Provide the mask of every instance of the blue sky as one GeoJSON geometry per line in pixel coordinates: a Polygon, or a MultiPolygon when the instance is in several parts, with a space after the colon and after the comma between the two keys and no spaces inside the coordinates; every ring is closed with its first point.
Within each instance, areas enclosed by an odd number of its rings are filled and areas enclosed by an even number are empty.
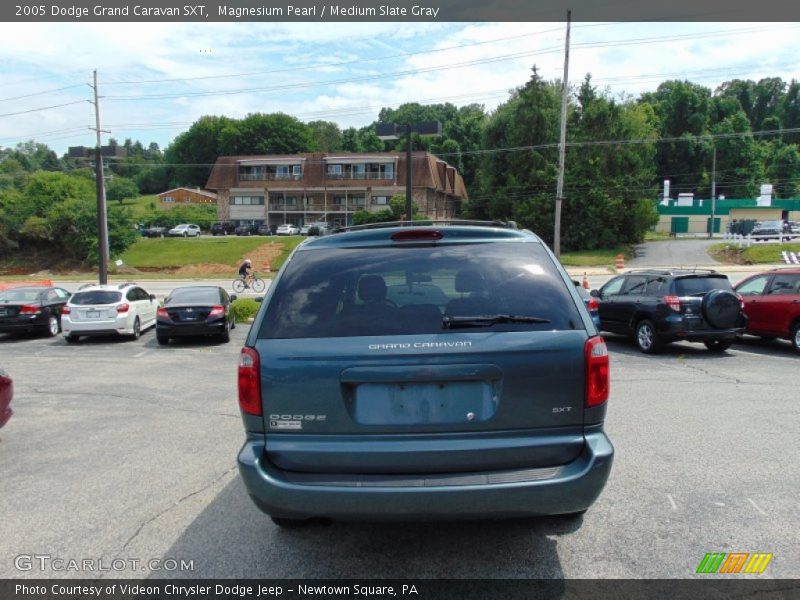
{"type": "MultiPolygon", "coordinates": [[[[252,112],[286,112],[306,121],[320,119],[335,121],[342,127],[372,123],[381,107],[412,101],[426,102],[483,103],[489,110],[507,98],[507,91],[526,82],[534,62],[545,79],[561,78],[563,65],[564,23],[348,23],[236,23],[201,24],[161,23],[0,23],[0,115],[73,102],[65,107],[0,117],[0,147],[33,138],[49,145],[60,154],[70,145],[94,145],[94,117],[89,84],[93,68],[99,73],[102,125],[121,141],[128,137],[163,147],[201,115],[211,114],[241,117],[252,112]]],[[[576,86],[588,71],[598,85],[614,94],[641,94],[668,78],[686,78],[713,88],[730,78],[798,77],[800,61],[800,23],[574,23],[569,78],[576,86]]]]}

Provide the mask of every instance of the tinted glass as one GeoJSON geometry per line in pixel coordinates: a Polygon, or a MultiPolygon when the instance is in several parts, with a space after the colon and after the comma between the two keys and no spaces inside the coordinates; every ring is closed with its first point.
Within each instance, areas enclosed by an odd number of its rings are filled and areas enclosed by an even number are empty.
{"type": "Polygon", "coordinates": [[[732,291],[732,287],[727,277],[687,277],[675,279],[675,289],[678,296],[687,296],[703,294],[713,290],[719,289],[732,291]]]}
{"type": "Polygon", "coordinates": [[[97,290],[93,291],[76,292],[72,297],[70,302],[75,305],[113,304],[120,301],[122,296],[121,292],[97,290]]]}
{"type": "Polygon", "coordinates": [[[655,278],[648,281],[646,285],[645,295],[652,296],[657,296],[664,295],[665,285],[666,281],[662,278],[655,278]]]}
{"type": "Polygon", "coordinates": [[[602,288],[601,292],[603,296],[612,296],[620,293],[622,286],[625,282],[625,278],[621,277],[620,278],[614,279],[610,281],[602,288]]]}
{"type": "Polygon", "coordinates": [[[626,295],[642,295],[645,289],[647,281],[647,277],[642,276],[627,277],[627,282],[623,293],[626,295]]]}
{"type": "Polygon", "coordinates": [[[0,293],[0,302],[14,302],[37,301],[39,298],[42,291],[41,288],[37,289],[15,288],[0,293]]]}
{"type": "Polygon", "coordinates": [[[218,304],[220,301],[220,295],[217,288],[179,288],[174,290],[165,301],[165,304],[218,304]]]}
{"type": "Polygon", "coordinates": [[[520,331],[577,329],[584,326],[568,287],[541,245],[529,243],[486,243],[416,248],[326,249],[297,252],[276,285],[259,334],[261,338],[300,338],[393,335],[474,331],[520,331]],[[472,329],[443,329],[442,316],[489,316],[499,314],[548,318],[549,323],[498,324],[472,329]]]}
{"type": "Polygon", "coordinates": [[[773,295],[789,295],[800,294],[800,275],[788,274],[779,274],[781,275],[776,275],[769,290],[768,294],[773,295]]]}

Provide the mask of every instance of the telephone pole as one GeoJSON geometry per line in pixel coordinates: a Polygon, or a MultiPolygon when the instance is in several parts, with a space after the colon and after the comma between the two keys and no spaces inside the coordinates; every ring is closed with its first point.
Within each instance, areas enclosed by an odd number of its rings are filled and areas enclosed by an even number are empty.
{"type": "Polygon", "coordinates": [[[95,151],[97,210],[99,245],[99,284],[106,284],[108,280],[109,249],[107,217],[102,150],[101,133],[110,133],[100,128],[100,116],[97,77],[97,70],[93,71],[93,86],[96,127],[92,128],[96,133],[96,147],[95,151]]]}
{"type": "Polygon", "coordinates": [[[567,10],[567,19],[564,67],[562,86],[561,121],[560,126],[559,159],[559,168],[557,184],[555,211],[554,240],[554,245],[553,249],[556,257],[560,257],[560,246],[561,212],[563,197],[563,191],[565,164],[566,126],[567,120],[568,98],[568,78],[570,35],[571,11],[567,10]]]}
{"type": "Polygon", "coordinates": [[[716,145],[713,146],[712,165],[711,199],[711,220],[709,228],[709,238],[713,237],[713,232],[715,219],[716,205],[715,173],[716,167],[716,145]]]}

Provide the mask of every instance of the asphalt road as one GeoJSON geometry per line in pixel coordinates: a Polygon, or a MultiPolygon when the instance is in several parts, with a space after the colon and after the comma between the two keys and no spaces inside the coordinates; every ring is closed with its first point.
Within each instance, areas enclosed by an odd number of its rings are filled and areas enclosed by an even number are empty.
{"type": "Polygon", "coordinates": [[[657,357],[641,355],[623,338],[611,337],[612,391],[606,428],[616,448],[616,462],[604,494],[581,520],[548,519],[427,524],[319,524],[296,530],[279,530],[247,498],[234,463],[244,436],[236,402],[236,364],[246,327],[238,327],[230,344],[187,342],[159,348],[151,330],[137,342],[95,339],[69,347],[62,339],[0,338],[0,361],[16,380],[15,414],[0,434],[0,505],[3,509],[0,543],[0,577],[154,576],[159,577],[417,577],[498,578],[691,577],[706,552],[772,552],[775,557],[762,577],[797,577],[800,573],[800,499],[800,469],[796,459],[799,410],[796,375],[799,359],[786,342],[746,341],[720,356],[709,353],[702,345],[676,344],[657,357]],[[130,560],[171,559],[192,561],[192,570],[159,571],[140,564],[132,570],[86,573],[14,566],[18,555],[45,555],[60,559],[130,560]]]}
{"type": "Polygon", "coordinates": [[[722,243],[722,239],[683,239],[664,241],[653,241],[642,244],[635,247],[634,257],[626,263],[626,267],[631,268],[661,267],[665,266],[678,267],[682,266],[689,267],[714,265],[719,263],[708,255],[707,249],[714,244],[722,243]]]}

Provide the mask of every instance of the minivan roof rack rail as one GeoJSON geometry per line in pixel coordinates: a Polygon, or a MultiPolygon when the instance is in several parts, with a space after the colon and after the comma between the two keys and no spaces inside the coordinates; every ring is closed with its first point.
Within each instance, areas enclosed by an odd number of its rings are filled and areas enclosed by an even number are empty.
{"type": "Polygon", "coordinates": [[[518,229],[516,222],[496,220],[492,221],[452,219],[425,219],[423,220],[382,222],[348,226],[341,226],[333,229],[333,233],[352,231],[356,231],[394,227],[445,225],[480,226],[487,227],[500,227],[508,229],[518,229]]]}

